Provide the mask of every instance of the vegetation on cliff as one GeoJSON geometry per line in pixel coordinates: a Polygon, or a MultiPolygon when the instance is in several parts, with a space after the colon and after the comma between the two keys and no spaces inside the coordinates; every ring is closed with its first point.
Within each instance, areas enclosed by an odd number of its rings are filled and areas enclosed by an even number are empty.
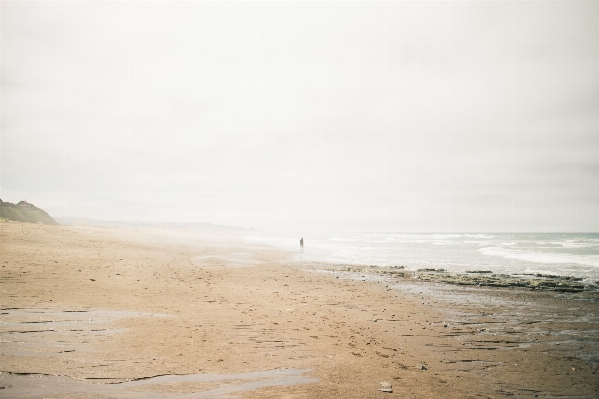
{"type": "Polygon", "coordinates": [[[17,222],[21,222],[38,223],[52,225],[57,225],[58,223],[45,211],[25,201],[20,201],[19,203],[15,204],[9,202],[5,202],[0,199],[0,220],[5,220],[17,222]]]}

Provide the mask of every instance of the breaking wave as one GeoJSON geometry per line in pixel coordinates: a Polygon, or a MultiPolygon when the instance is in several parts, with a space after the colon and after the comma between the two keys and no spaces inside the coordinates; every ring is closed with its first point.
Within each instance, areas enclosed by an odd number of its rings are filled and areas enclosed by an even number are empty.
{"type": "Polygon", "coordinates": [[[485,247],[478,250],[484,255],[491,256],[501,257],[505,259],[516,259],[534,263],[555,264],[575,264],[599,268],[599,256],[595,255],[580,255],[568,253],[537,252],[531,251],[522,251],[497,247],[485,247]]]}

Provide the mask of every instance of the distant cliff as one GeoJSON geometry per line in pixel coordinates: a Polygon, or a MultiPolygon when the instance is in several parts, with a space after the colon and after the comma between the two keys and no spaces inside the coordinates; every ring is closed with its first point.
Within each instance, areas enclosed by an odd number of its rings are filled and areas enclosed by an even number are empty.
{"type": "Polygon", "coordinates": [[[42,223],[40,224],[56,225],[58,224],[47,212],[25,201],[21,201],[17,204],[13,204],[9,202],[3,202],[0,198],[0,220],[7,219],[11,221],[19,222],[42,223]]]}

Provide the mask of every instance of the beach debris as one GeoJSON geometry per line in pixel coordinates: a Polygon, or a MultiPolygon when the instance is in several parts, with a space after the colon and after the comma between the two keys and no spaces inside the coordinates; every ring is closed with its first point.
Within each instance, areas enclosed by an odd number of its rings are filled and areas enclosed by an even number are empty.
{"type": "Polygon", "coordinates": [[[428,369],[427,368],[425,365],[424,365],[423,365],[420,364],[415,367],[418,369],[423,371],[428,369]]]}
{"type": "Polygon", "coordinates": [[[389,382],[385,381],[379,383],[380,388],[376,389],[379,391],[387,393],[393,393],[392,386],[389,382]]]}

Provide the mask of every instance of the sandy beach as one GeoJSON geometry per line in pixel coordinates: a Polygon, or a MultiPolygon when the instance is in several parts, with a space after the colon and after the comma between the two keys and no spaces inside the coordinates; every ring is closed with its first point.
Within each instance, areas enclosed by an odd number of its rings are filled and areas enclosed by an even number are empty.
{"type": "Polygon", "coordinates": [[[0,397],[105,398],[193,398],[226,397],[259,398],[500,398],[506,397],[599,398],[599,305],[598,296],[509,288],[462,287],[392,277],[349,272],[338,266],[292,261],[289,253],[243,241],[241,233],[225,230],[182,232],[174,230],[50,226],[24,223],[0,223],[0,372],[0,397]]]}

